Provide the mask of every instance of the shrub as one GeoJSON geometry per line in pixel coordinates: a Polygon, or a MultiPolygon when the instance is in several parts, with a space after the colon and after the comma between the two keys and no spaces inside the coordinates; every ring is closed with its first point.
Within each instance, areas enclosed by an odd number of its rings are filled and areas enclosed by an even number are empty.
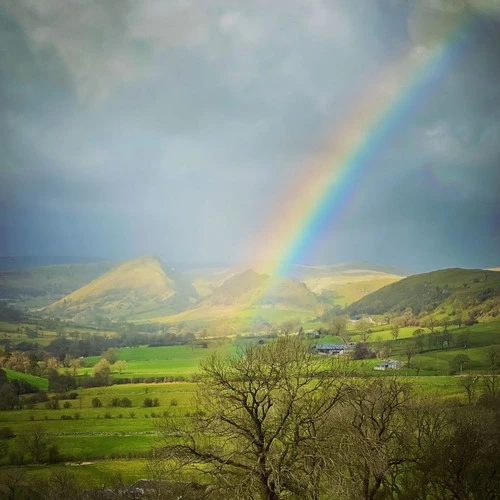
{"type": "Polygon", "coordinates": [[[153,405],[153,400],[150,398],[145,398],[143,402],[143,406],[146,407],[152,407],[153,405]]]}
{"type": "Polygon", "coordinates": [[[71,408],[71,403],[69,401],[65,401],[63,405],[64,408],[67,409],[71,408]]]}
{"type": "Polygon", "coordinates": [[[15,436],[11,428],[9,427],[4,427],[0,428],[0,439],[9,439],[14,437],[15,436]]]}
{"type": "Polygon", "coordinates": [[[45,408],[47,409],[51,409],[53,410],[58,409],[60,408],[59,403],[60,402],[56,399],[54,399],[47,401],[45,404],[45,408]]]}
{"type": "Polygon", "coordinates": [[[113,418],[111,414],[112,413],[106,412],[104,416],[105,419],[111,419],[113,418]]]}
{"type": "Polygon", "coordinates": [[[129,398],[125,397],[121,399],[121,406],[124,407],[130,407],[132,406],[132,402],[129,398]]]}
{"type": "Polygon", "coordinates": [[[118,398],[113,398],[111,402],[111,406],[113,407],[117,407],[120,406],[120,399],[118,398]]]}
{"type": "Polygon", "coordinates": [[[170,405],[173,406],[178,406],[178,402],[177,399],[173,399],[170,401],[170,405]]]}
{"type": "Polygon", "coordinates": [[[94,408],[101,407],[102,407],[102,403],[100,399],[96,397],[92,399],[92,405],[94,408]]]}

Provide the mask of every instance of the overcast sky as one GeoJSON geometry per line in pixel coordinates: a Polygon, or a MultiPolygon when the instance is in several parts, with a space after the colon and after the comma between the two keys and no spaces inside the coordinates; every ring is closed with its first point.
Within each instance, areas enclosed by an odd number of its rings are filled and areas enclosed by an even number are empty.
{"type": "Polygon", "coordinates": [[[406,119],[358,183],[348,205],[334,217],[307,257],[309,264],[359,260],[397,265],[418,271],[458,265],[466,267],[500,265],[500,1],[489,0],[0,0],[0,255],[75,255],[122,259],[155,252],[167,261],[234,262],[245,256],[276,215],[276,207],[285,202],[294,178],[322,148],[339,116],[354,105],[352,88],[369,90],[373,71],[382,65],[441,43],[445,28],[462,15],[471,18],[461,36],[462,54],[406,119]]]}

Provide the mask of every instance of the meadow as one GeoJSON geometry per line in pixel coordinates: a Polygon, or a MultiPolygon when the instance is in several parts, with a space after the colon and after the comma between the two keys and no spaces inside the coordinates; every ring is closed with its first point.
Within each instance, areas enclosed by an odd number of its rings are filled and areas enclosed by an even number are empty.
{"type": "MultiPolygon", "coordinates": [[[[229,339],[211,339],[201,340],[195,344],[158,347],[139,346],[117,349],[117,358],[126,362],[121,374],[112,365],[113,386],[75,389],[77,396],[73,399],[60,399],[56,409],[48,409],[44,402],[34,404],[21,410],[0,411],[0,428],[8,427],[17,438],[3,440],[8,446],[0,471],[22,470],[31,477],[42,477],[55,471],[68,470],[89,485],[99,485],[119,476],[124,481],[130,483],[145,475],[146,456],[154,444],[157,421],[165,412],[182,417],[191,415],[197,387],[195,380],[199,372],[199,363],[214,353],[225,355],[238,353],[246,344],[259,341],[258,336],[239,336],[229,339]],[[31,465],[27,468],[8,465],[22,454],[19,436],[29,433],[40,425],[57,447],[63,462],[45,466],[31,465]],[[141,377],[152,383],[122,383],[129,379],[141,377]],[[156,401],[157,406],[144,406],[147,400],[156,401]],[[117,406],[125,399],[128,406],[117,406]]],[[[467,348],[454,347],[415,354],[412,363],[420,365],[418,370],[404,368],[396,373],[413,385],[416,394],[426,398],[457,399],[465,404],[466,395],[459,376],[450,376],[450,360],[458,354],[466,353],[472,362],[465,366],[464,373],[486,373],[488,368],[488,347],[500,340],[500,322],[491,322],[450,330],[453,338],[466,334],[468,338],[467,348]]],[[[370,339],[375,344],[389,340],[392,349],[391,358],[406,360],[405,347],[411,340],[415,328],[400,328],[398,340],[392,340],[392,334],[386,325],[372,327],[370,339]]],[[[24,380],[47,392],[47,379],[6,370],[8,378],[24,380]]],[[[373,359],[358,362],[359,369],[373,376],[395,376],[395,372],[374,372],[372,366],[380,361],[373,359]]],[[[78,375],[91,374],[100,357],[95,356],[82,359],[83,365],[78,371],[78,375]]],[[[340,338],[328,335],[318,339],[310,339],[311,343],[320,342],[341,342],[340,338]]],[[[430,337],[428,332],[424,337],[424,350],[430,337]]],[[[355,341],[357,333],[351,329],[355,341]]]]}

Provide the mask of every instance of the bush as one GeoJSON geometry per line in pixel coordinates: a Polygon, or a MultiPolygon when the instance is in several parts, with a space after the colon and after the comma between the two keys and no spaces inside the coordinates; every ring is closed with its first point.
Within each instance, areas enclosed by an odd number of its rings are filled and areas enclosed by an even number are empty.
{"type": "Polygon", "coordinates": [[[129,398],[125,397],[121,399],[121,406],[123,407],[127,407],[127,408],[132,406],[132,402],[129,398]]]}
{"type": "Polygon", "coordinates": [[[143,406],[146,407],[152,407],[153,405],[153,400],[150,398],[145,398],[143,402],[143,406]]]}
{"type": "Polygon", "coordinates": [[[92,399],[92,406],[95,408],[102,407],[102,403],[100,399],[96,397],[92,399]]]}
{"type": "Polygon", "coordinates": [[[106,412],[104,416],[105,419],[111,419],[113,418],[110,412],[106,412]]]}
{"type": "Polygon", "coordinates": [[[11,428],[9,427],[4,427],[0,428],[0,439],[9,439],[14,437],[15,436],[11,428]]]}
{"type": "Polygon", "coordinates": [[[114,407],[119,407],[121,402],[119,398],[113,398],[111,402],[111,406],[114,407]]]}
{"type": "Polygon", "coordinates": [[[45,408],[53,410],[58,409],[60,408],[59,403],[60,402],[56,399],[52,399],[52,400],[46,402],[45,404],[45,408]]]}
{"type": "Polygon", "coordinates": [[[173,406],[178,406],[178,402],[177,399],[173,399],[170,401],[170,405],[173,406]]]}
{"type": "Polygon", "coordinates": [[[69,401],[65,401],[63,405],[63,408],[67,409],[71,408],[71,403],[69,401]]]}
{"type": "Polygon", "coordinates": [[[31,395],[25,399],[26,403],[29,404],[34,404],[43,402],[47,402],[49,398],[45,392],[40,391],[36,393],[31,395]]]}

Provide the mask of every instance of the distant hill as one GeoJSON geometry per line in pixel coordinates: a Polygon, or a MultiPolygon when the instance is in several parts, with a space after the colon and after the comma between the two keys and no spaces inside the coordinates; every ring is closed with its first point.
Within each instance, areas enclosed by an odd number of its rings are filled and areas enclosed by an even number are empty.
{"type": "Polygon", "coordinates": [[[107,259],[92,257],[62,256],[4,256],[0,258],[0,271],[16,271],[48,266],[77,264],[85,264],[103,262],[107,259]]]}
{"type": "Polygon", "coordinates": [[[234,267],[197,268],[186,271],[187,276],[189,276],[197,292],[200,297],[205,297],[211,294],[227,280],[234,276],[242,272],[246,269],[234,265],[234,267]]]}
{"type": "Polygon", "coordinates": [[[318,265],[314,266],[308,265],[294,265],[291,270],[291,277],[303,281],[319,277],[340,276],[360,276],[364,277],[372,275],[387,275],[403,277],[412,274],[410,271],[394,266],[364,262],[347,262],[328,265],[318,265]]]}
{"type": "Polygon", "coordinates": [[[308,289],[306,285],[291,278],[280,278],[258,273],[250,269],[229,278],[209,295],[201,300],[194,308],[164,319],[170,321],[205,320],[214,319],[236,315],[249,308],[267,310],[271,310],[308,312],[313,316],[321,314],[326,307],[315,294],[308,289]]]}
{"type": "Polygon", "coordinates": [[[315,293],[320,295],[325,302],[344,307],[381,288],[400,280],[404,277],[402,270],[388,266],[370,264],[366,263],[346,263],[337,265],[321,266],[294,266],[292,272],[295,277],[305,282],[309,289],[315,293]]]}
{"type": "Polygon", "coordinates": [[[167,267],[155,257],[147,256],[122,263],[82,287],[45,308],[44,313],[56,316],[69,317],[80,321],[99,316],[117,319],[133,318],[139,315],[148,314],[156,311],[160,314],[170,314],[185,309],[197,300],[197,295],[190,281],[183,275],[167,267]]]}
{"type": "Polygon", "coordinates": [[[99,261],[88,263],[63,264],[32,268],[27,267],[22,269],[0,272],[0,299],[22,307],[43,307],[76,290],[99,276],[113,267],[116,263],[112,261],[99,261]]]}
{"type": "Polygon", "coordinates": [[[500,273],[481,269],[470,269],[452,268],[411,276],[373,292],[347,307],[346,311],[353,316],[365,314],[383,314],[389,312],[400,313],[409,307],[417,314],[424,311],[431,312],[438,308],[449,308],[458,307],[464,310],[474,311],[479,315],[483,315],[500,313],[500,273]]]}
{"type": "MultiPolygon", "coordinates": [[[[334,305],[339,305],[343,307],[382,287],[399,280],[406,276],[402,270],[388,266],[364,263],[344,263],[335,265],[315,266],[296,265],[291,268],[289,277],[295,280],[304,282],[311,291],[321,296],[322,301],[334,305]]],[[[257,264],[248,264],[247,268],[241,266],[195,269],[188,272],[198,293],[202,297],[208,296],[224,283],[228,279],[241,273],[244,269],[251,268],[257,272],[264,266],[257,264]]]]}

